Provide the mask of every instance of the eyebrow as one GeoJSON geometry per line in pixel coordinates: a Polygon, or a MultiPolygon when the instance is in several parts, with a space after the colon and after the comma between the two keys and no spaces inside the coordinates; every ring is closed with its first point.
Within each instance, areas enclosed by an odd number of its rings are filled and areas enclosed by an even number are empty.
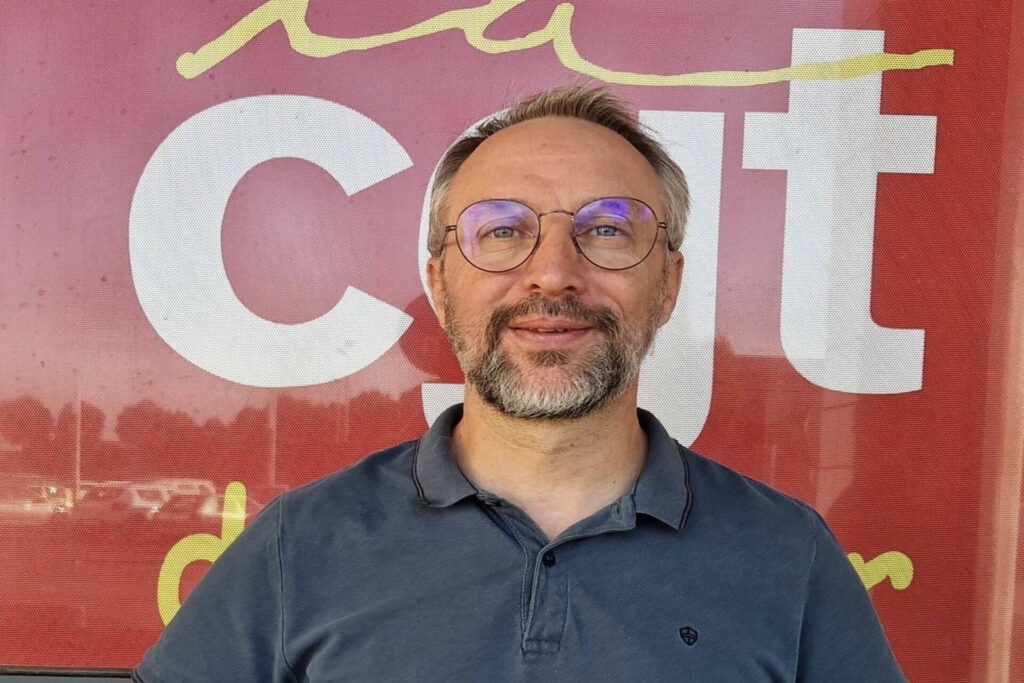
{"type": "MultiPolygon", "coordinates": [[[[537,208],[528,201],[520,197],[504,195],[506,196],[489,196],[475,200],[467,204],[463,209],[478,203],[486,201],[514,201],[526,206],[537,213],[542,213],[537,208]]],[[[611,195],[601,195],[589,197],[581,202],[571,211],[575,213],[581,208],[592,202],[602,199],[619,198],[632,198],[632,195],[624,194],[613,194],[611,195]]],[[[565,207],[554,207],[554,209],[562,210],[570,210],[565,207]]],[[[646,200],[640,200],[650,205],[646,200]]],[[[546,209],[543,211],[551,211],[552,209],[546,209]]]]}

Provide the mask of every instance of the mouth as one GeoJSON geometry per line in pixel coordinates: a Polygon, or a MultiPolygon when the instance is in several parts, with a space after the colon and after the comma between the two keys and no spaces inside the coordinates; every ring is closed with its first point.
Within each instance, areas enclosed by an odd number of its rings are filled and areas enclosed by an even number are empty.
{"type": "Polygon", "coordinates": [[[593,328],[590,324],[575,319],[544,316],[536,316],[512,321],[508,324],[508,328],[541,333],[558,333],[578,331],[593,328]]]}
{"type": "Polygon", "coordinates": [[[564,345],[584,338],[593,330],[592,326],[576,321],[568,320],[531,318],[529,319],[516,321],[508,325],[507,328],[515,339],[535,345],[554,346],[564,345]]]}

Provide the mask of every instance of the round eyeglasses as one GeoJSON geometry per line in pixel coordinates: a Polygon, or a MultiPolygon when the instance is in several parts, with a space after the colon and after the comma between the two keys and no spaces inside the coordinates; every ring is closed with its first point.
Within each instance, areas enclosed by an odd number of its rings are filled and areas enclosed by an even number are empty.
{"type": "Polygon", "coordinates": [[[496,273],[516,269],[532,256],[540,242],[540,218],[550,214],[565,214],[573,219],[572,241],[578,252],[594,265],[606,270],[623,270],[637,266],[651,253],[656,242],[659,229],[667,229],[666,223],[658,220],[653,210],[643,201],[625,197],[608,197],[590,201],[574,212],[556,209],[539,214],[521,202],[504,199],[489,199],[471,204],[460,213],[456,224],[445,227],[445,233],[455,231],[458,247],[468,262],[480,270],[496,273]]]}

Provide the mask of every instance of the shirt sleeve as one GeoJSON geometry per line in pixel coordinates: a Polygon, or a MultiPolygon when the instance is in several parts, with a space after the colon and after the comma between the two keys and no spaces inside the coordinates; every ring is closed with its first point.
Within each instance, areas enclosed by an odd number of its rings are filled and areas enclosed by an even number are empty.
{"type": "Polygon", "coordinates": [[[800,647],[796,680],[803,683],[826,682],[833,683],[871,681],[875,683],[906,682],[888,643],[876,613],[862,582],[826,524],[817,513],[812,511],[815,524],[815,552],[810,572],[801,630],[800,647]]]}
{"type": "Polygon", "coordinates": [[[285,658],[283,644],[283,615],[280,540],[281,509],[287,494],[283,494],[266,508],[212,565],[133,673],[133,679],[145,683],[177,683],[235,681],[270,682],[291,682],[296,680],[285,658]]]}

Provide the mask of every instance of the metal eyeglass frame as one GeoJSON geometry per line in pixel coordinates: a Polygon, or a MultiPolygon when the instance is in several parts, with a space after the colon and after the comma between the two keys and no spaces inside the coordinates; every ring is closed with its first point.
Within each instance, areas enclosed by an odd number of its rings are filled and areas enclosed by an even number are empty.
{"type": "MultiPolygon", "coordinates": [[[[522,206],[534,213],[537,218],[538,228],[536,239],[532,248],[521,261],[510,267],[499,270],[490,270],[482,267],[473,262],[465,253],[456,232],[456,243],[463,258],[472,266],[484,272],[493,273],[509,272],[521,266],[531,258],[539,246],[541,238],[540,222],[543,217],[552,214],[560,214],[568,216],[574,219],[579,210],[595,202],[607,199],[627,199],[641,204],[650,211],[655,220],[656,227],[667,231],[667,223],[659,220],[656,213],[650,205],[643,201],[632,197],[600,197],[585,202],[573,212],[563,209],[553,209],[539,214],[523,202],[514,199],[494,198],[479,201],[466,206],[460,213],[456,223],[444,227],[445,235],[458,229],[458,221],[466,211],[472,207],[486,202],[499,201],[513,202],[522,206]]],[[[596,263],[580,248],[575,229],[570,233],[572,243],[576,250],[586,261],[603,270],[620,271],[631,269],[641,264],[652,253],[657,242],[657,232],[648,250],[636,263],[620,268],[610,268],[596,263]]],[[[575,228],[575,219],[573,223],[575,228]]]]}

